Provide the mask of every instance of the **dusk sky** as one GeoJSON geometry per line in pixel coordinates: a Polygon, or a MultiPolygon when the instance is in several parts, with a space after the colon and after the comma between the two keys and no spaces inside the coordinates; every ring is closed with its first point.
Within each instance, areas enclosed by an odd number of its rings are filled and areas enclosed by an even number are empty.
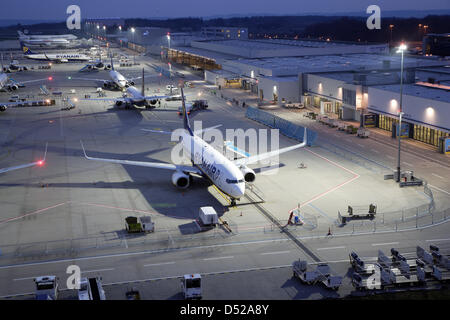
{"type": "Polygon", "coordinates": [[[58,19],[65,20],[67,16],[66,11],[67,5],[76,4],[81,8],[82,18],[111,17],[198,17],[235,14],[290,14],[356,12],[364,14],[367,7],[372,4],[378,4],[382,11],[401,10],[417,10],[450,9],[450,0],[385,0],[381,1],[367,0],[310,0],[306,1],[280,0],[273,1],[259,0],[188,0],[151,0],[147,1],[141,0],[82,0],[78,1],[70,0],[21,0],[7,1],[3,0],[0,4],[0,19],[35,19],[39,20],[50,19],[58,19]]]}

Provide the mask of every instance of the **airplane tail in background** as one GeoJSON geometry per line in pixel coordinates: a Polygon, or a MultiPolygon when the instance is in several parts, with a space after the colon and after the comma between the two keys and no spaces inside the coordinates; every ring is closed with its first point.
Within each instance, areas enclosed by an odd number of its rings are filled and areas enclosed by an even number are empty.
{"type": "Polygon", "coordinates": [[[144,71],[144,67],[142,70],[142,93],[141,91],[142,96],[146,97],[145,96],[145,86],[144,71]]]}
{"type": "Polygon", "coordinates": [[[27,55],[33,54],[33,52],[26,46],[25,45],[22,41],[21,44],[21,46],[24,54],[27,55]]]}
{"type": "Polygon", "coordinates": [[[111,54],[111,70],[114,70],[113,59],[111,54]]]}
{"type": "Polygon", "coordinates": [[[182,102],[183,118],[184,129],[186,129],[192,136],[194,135],[192,130],[191,130],[188,116],[185,104],[185,98],[183,90],[183,88],[179,88],[181,89],[182,102]]]}

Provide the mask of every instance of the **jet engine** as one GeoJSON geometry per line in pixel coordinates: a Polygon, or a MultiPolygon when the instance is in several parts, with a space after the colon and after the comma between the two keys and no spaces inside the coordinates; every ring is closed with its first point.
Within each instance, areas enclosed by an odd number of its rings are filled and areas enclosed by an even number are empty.
{"type": "Polygon", "coordinates": [[[190,184],[190,176],[180,171],[175,171],[172,176],[172,182],[175,186],[179,188],[184,189],[188,188],[190,184]]]}
{"type": "Polygon", "coordinates": [[[121,106],[125,103],[123,101],[119,100],[118,99],[115,103],[116,106],[121,106]]]}
{"type": "Polygon", "coordinates": [[[152,105],[155,105],[156,104],[158,100],[151,100],[148,102],[152,105]]]}
{"type": "Polygon", "coordinates": [[[242,165],[244,166],[240,166],[239,170],[243,173],[245,182],[252,183],[255,181],[256,177],[255,173],[251,168],[247,168],[249,167],[242,165]]]}
{"type": "Polygon", "coordinates": [[[10,91],[14,91],[18,89],[18,85],[14,84],[13,85],[9,85],[8,88],[10,91]]]}
{"type": "Polygon", "coordinates": [[[0,105],[0,112],[4,112],[7,108],[5,105],[0,105]]]}
{"type": "Polygon", "coordinates": [[[135,84],[135,82],[133,81],[129,81],[129,85],[134,86],[135,84]]]}

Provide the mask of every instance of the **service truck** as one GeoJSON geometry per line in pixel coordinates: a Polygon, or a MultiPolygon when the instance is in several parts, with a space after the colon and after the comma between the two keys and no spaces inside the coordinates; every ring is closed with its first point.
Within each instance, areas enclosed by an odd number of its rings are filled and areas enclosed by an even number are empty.
{"type": "Polygon", "coordinates": [[[92,277],[94,278],[81,278],[80,281],[80,289],[78,289],[78,299],[81,300],[106,300],[105,292],[104,291],[101,282],[101,278],[97,277],[92,277]]]}
{"type": "Polygon", "coordinates": [[[216,226],[218,223],[218,217],[217,213],[213,207],[207,206],[205,207],[200,207],[199,212],[199,219],[202,225],[207,226],[216,226]]]}
{"type": "Polygon", "coordinates": [[[183,276],[183,279],[181,279],[181,286],[184,297],[184,299],[202,299],[202,291],[201,286],[202,282],[200,274],[188,274],[183,276]]]}
{"type": "Polygon", "coordinates": [[[48,275],[49,276],[45,276],[35,277],[34,281],[36,285],[36,292],[35,294],[36,300],[55,300],[57,299],[58,291],[58,287],[57,280],[56,276],[48,275]]]}

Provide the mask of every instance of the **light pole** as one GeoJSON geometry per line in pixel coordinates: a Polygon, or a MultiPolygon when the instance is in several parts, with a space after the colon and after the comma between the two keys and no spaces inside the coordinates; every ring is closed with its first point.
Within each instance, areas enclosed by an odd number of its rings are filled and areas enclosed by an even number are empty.
{"type": "Polygon", "coordinates": [[[392,24],[389,25],[390,31],[390,45],[392,42],[392,32],[394,25],[392,24]]]}
{"type": "Polygon", "coordinates": [[[399,121],[397,129],[398,141],[398,153],[397,170],[396,181],[400,183],[401,174],[400,163],[401,141],[402,118],[403,113],[402,110],[402,102],[403,80],[403,72],[404,56],[404,52],[407,48],[406,44],[401,44],[398,49],[396,53],[401,53],[401,64],[400,85],[400,94],[399,115],[399,121]]]}
{"type": "Polygon", "coordinates": [[[135,28],[133,27],[131,29],[132,35],[133,47],[134,45],[134,36],[135,28]]]}

